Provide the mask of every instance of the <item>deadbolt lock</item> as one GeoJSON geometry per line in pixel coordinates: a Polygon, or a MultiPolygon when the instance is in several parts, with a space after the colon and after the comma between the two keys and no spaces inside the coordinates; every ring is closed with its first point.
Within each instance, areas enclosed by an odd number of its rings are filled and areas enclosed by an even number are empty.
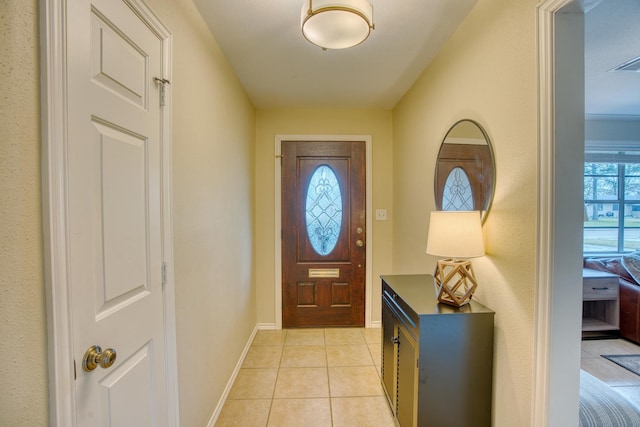
{"type": "Polygon", "coordinates": [[[89,372],[93,370],[98,366],[105,369],[110,367],[116,362],[116,352],[113,348],[109,348],[102,351],[101,347],[95,345],[88,348],[84,355],[82,365],[84,371],[89,372]]]}

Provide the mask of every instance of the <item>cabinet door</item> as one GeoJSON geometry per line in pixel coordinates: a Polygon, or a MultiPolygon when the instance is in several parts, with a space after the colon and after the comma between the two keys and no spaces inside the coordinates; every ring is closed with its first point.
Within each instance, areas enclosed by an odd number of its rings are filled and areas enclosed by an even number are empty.
{"type": "Polygon", "coordinates": [[[417,359],[416,344],[404,327],[398,327],[398,338],[397,391],[397,411],[396,416],[401,427],[411,427],[415,426],[416,412],[416,405],[415,404],[417,396],[416,380],[417,374],[417,359]]]}
{"type": "Polygon", "coordinates": [[[382,340],[382,365],[381,369],[382,379],[393,413],[396,414],[396,389],[395,382],[397,361],[396,352],[396,322],[395,317],[387,305],[387,301],[383,301],[382,318],[383,335],[382,340]]]}

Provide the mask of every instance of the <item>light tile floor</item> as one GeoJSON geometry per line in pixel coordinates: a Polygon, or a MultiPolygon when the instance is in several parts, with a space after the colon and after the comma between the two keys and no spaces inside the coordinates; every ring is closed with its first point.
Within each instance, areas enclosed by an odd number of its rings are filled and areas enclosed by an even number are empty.
{"type": "MultiPolygon", "coordinates": [[[[216,424],[217,427],[234,426],[250,427],[255,426],[304,426],[308,427],[323,426],[395,427],[391,413],[380,383],[381,329],[337,328],[333,329],[304,329],[269,331],[258,331],[216,424]]],[[[622,339],[582,340],[581,368],[598,378],[625,396],[632,402],[640,402],[640,377],[603,358],[602,354],[640,354],[640,346],[622,339]]]]}
{"type": "Polygon", "coordinates": [[[605,339],[601,340],[582,340],[581,368],[594,376],[598,378],[623,395],[640,409],[640,377],[600,356],[603,355],[626,354],[640,354],[640,346],[634,344],[628,341],[621,339],[605,339]]]}
{"type": "Polygon", "coordinates": [[[395,427],[391,412],[380,382],[381,329],[345,328],[329,329],[296,329],[272,331],[258,331],[244,361],[216,424],[217,427],[232,426],[250,427],[255,426],[294,426],[395,427]]]}

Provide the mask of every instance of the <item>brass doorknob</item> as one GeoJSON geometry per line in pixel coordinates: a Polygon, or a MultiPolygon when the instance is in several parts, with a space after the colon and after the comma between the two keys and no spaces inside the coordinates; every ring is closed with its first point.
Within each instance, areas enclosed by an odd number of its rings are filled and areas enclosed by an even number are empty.
{"type": "Polygon", "coordinates": [[[361,247],[365,246],[364,245],[364,242],[361,240],[357,240],[356,242],[356,246],[361,247]]]}
{"type": "Polygon", "coordinates": [[[88,348],[84,355],[82,365],[84,371],[89,372],[93,370],[98,366],[105,369],[110,367],[115,363],[117,355],[115,350],[113,348],[109,348],[102,351],[101,347],[95,345],[88,348]]]}

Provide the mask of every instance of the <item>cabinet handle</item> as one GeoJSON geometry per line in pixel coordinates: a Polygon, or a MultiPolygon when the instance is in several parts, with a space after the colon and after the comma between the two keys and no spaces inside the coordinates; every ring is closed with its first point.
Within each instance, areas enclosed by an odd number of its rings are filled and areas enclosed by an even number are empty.
{"type": "Polygon", "coordinates": [[[610,288],[606,287],[592,287],[592,290],[607,290],[610,288]]]}
{"type": "Polygon", "coordinates": [[[399,344],[399,338],[397,337],[391,337],[391,342],[394,344],[399,344]]]}

